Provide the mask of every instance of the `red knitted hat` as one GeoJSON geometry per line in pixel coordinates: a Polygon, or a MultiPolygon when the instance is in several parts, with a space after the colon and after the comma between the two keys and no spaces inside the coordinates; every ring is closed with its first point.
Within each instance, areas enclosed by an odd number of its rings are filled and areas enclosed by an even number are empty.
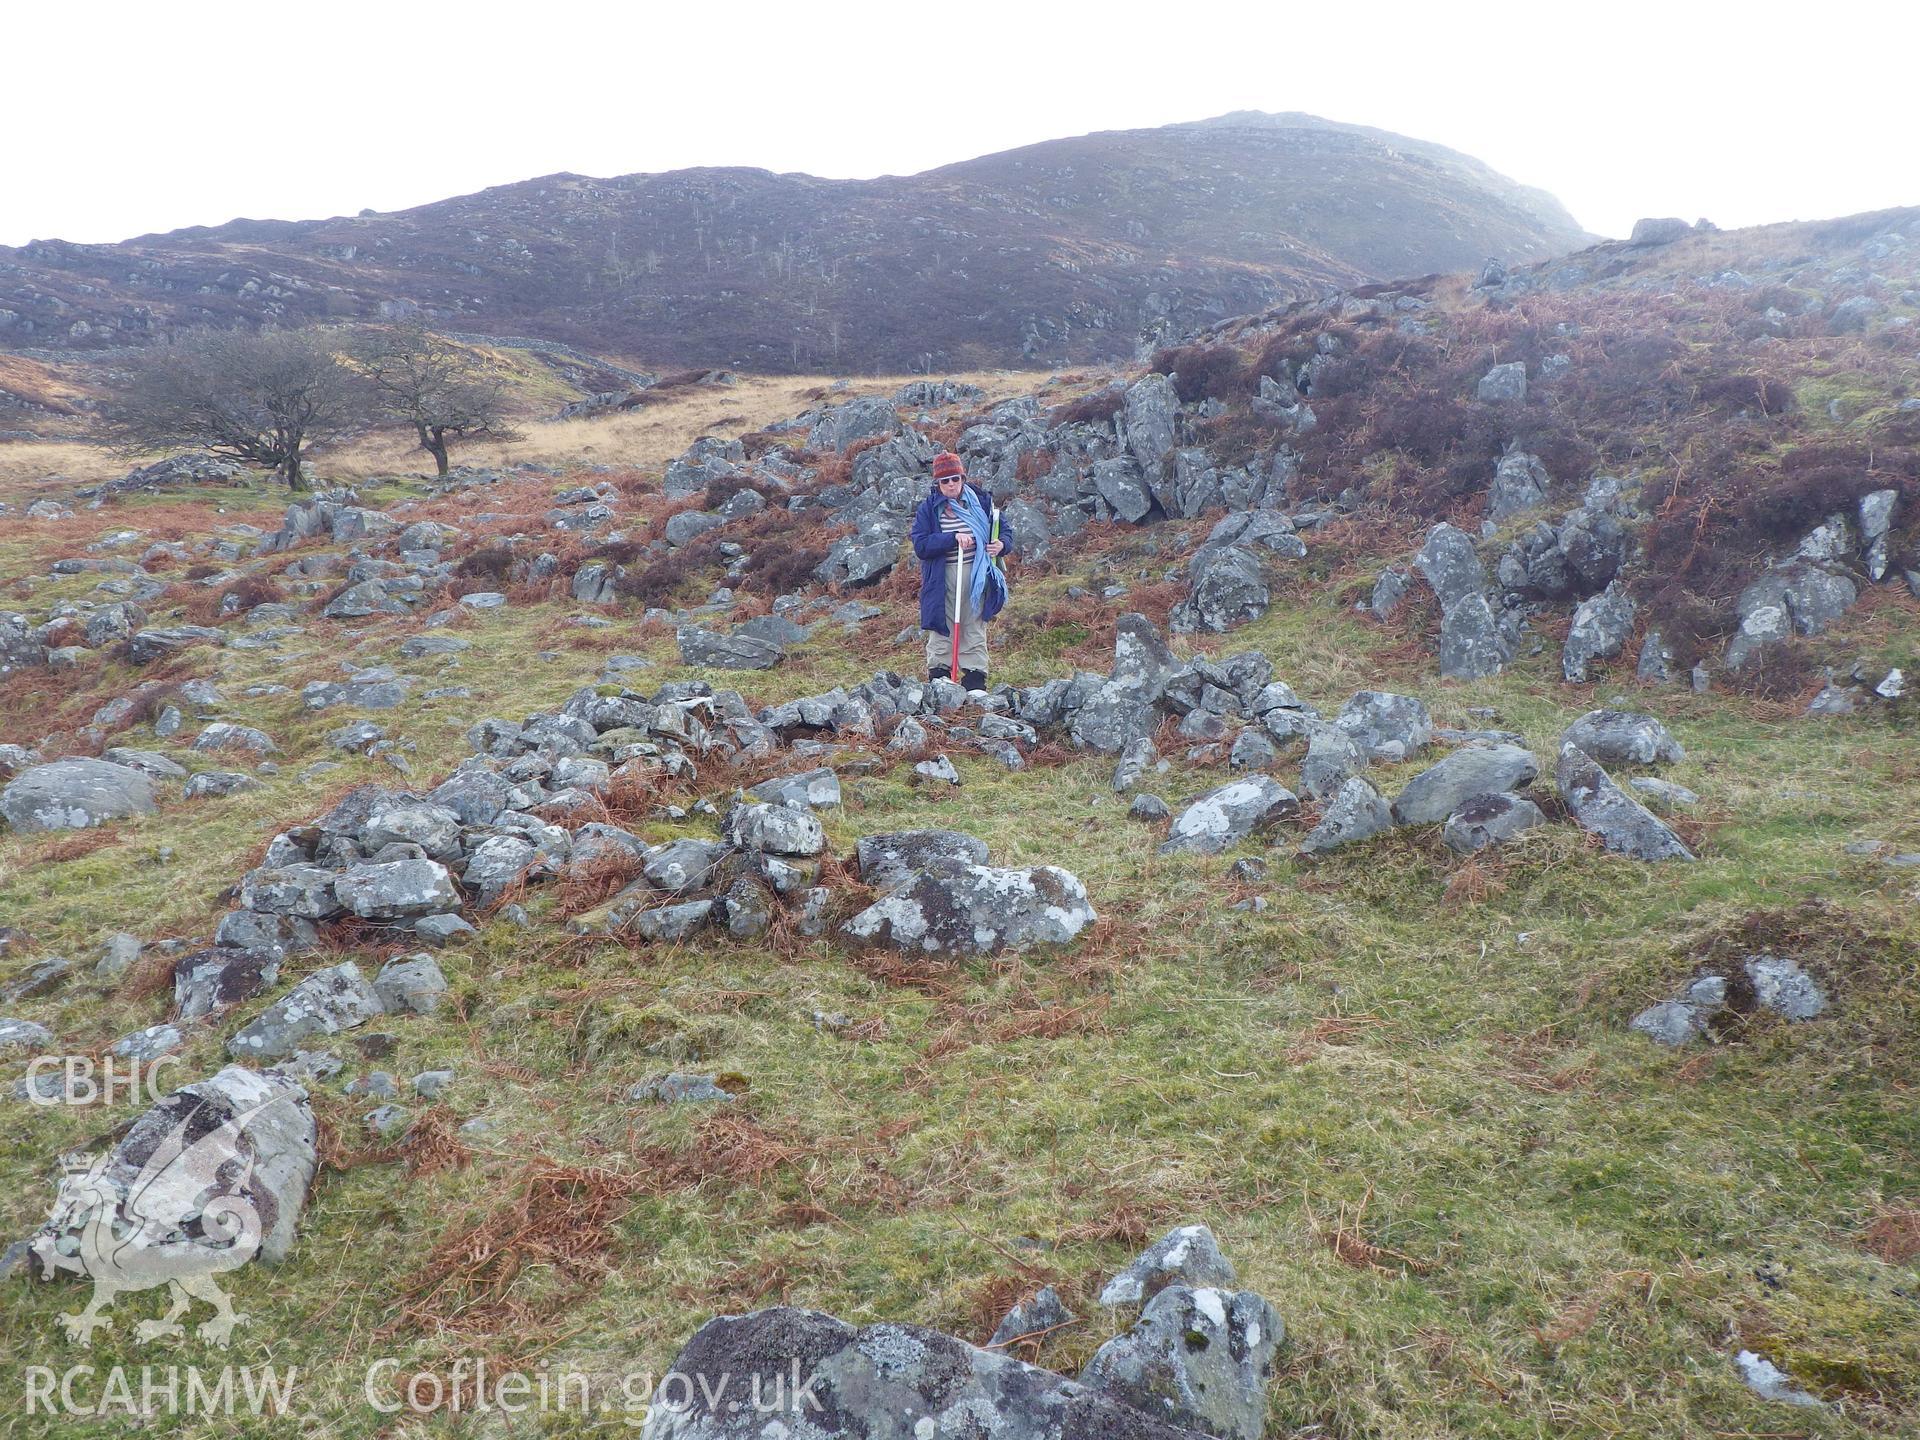
{"type": "Polygon", "coordinates": [[[950,451],[938,454],[933,461],[932,474],[936,482],[945,479],[965,475],[965,466],[960,456],[950,451]]]}

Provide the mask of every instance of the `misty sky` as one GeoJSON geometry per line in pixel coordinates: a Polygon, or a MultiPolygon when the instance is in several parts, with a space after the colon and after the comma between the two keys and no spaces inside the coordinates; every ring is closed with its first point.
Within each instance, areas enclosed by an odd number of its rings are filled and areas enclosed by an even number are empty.
{"type": "Polygon", "coordinates": [[[747,165],[833,177],[903,174],[1057,136],[1158,125],[1242,109],[1304,111],[1443,143],[1556,195],[1589,231],[1623,236],[1639,215],[1705,216],[1725,228],[1920,203],[1910,92],[1920,41],[1920,5],[1833,0],[1813,6],[1617,2],[1606,6],[1349,4],[1314,13],[1277,3],[1088,8],[1024,4],[650,5],[434,5],[344,0],[322,7],[107,1],[82,8],[15,7],[1,27],[11,59],[0,108],[9,142],[0,166],[0,245],[48,237],[94,242],[242,217],[300,219],[404,207],[562,170],[601,176],[700,165],[747,165]]]}

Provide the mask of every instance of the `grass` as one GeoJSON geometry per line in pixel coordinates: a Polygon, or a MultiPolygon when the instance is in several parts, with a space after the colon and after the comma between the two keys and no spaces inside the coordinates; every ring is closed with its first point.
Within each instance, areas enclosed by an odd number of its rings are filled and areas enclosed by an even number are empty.
{"type": "MultiPolygon", "coordinates": [[[[1701,793],[1698,865],[1650,867],[1601,854],[1565,825],[1536,832],[1496,857],[1454,858],[1427,826],[1310,863],[1291,852],[1309,817],[1224,857],[1163,859],[1091,756],[1012,773],[957,749],[958,792],[913,786],[905,760],[846,780],[847,806],[826,820],[833,853],[876,831],[951,824],[979,834],[1000,864],[1063,863],[1085,881],[1102,921],[1071,951],[946,965],[901,983],[826,941],[648,947],[566,937],[552,891],[530,891],[531,930],[496,923],[441,957],[453,994],[437,1016],[388,1018],[333,1044],[355,1074],[453,1068],[459,1076],[413,1152],[373,1148],[360,1128],[368,1103],[317,1087],[333,1140],[290,1261],[231,1277],[243,1326],[226,1361],[299,1367],[302,1431],[332,1438],[487,1432],[450,1416],[388,1420],[360,1392],[375,1359],[445,1375],[459,1356],[594,1375],[607,1411],[524,1423],[530,1434],[626,1433],[618,1377],[660,1370],[706,1316],[790,1300],[861,1322],[913,1320],[984,1341],[1009,1297],[1054,1282],[1082,1320],[1046,1340],[1039,1360],[1072,1374],[1116,1328],[1091,1299],[1144,1239],[1201,1220],[1289,1327],[1268,1433],[1340,1436],[1913,1435],[1920,1406],[1920,1329],[1907,1218],[1920,1203],[1914,874],[1844,854],[1854,838],[1920,849],[1920,771],[1904,738],[1870,717],[1813,724],[1737,696],[1633,691],[1627,661],[1581,690],[1560,684],[1551,652],[1472,685],[1434,682],[1424,644],[1352,614],[1352,583],[1398,551],[1353,540],[1246,629],[1203,641],[1215,656],[1256,648],[1323,713],[1363,686],[1422,694],[1441,723],[1517,729],[1544,759],[1567,722],[1619,690],[1664,717],[1690,756],[1664,773],[1701,793]],[[1787,936],[1836,991],[1835,1016],[1809,1026],[1757,1023],[1719,1045],[1670,1054],[1625,1032],[1635,1010],[1670,993],[1716,936],[1787,936]],[[744,1088],[724,1111],[634,1105],[626,1089],[672,1068],[732,1074],[744,1088]],[[1751,1397],[1730,1364],[1747,1345],[1839,1408],[1788,1412],[1751,1397]],[[1243,854],[1270,864],[1251,892],[1226,874],[1243,854]],[[450,1145],[449,1131],[478,1115],[492,1132],[450,1145]],[[366,1031],[392,1036],[392,1054],[363,1055],[366,1031]]],[[[405,739],[422,786],[456,763],[473,719],[547,709],[596,676],[609,648],[650,657],[640,688],[689,677],[664,630],[573,628],[568,603],[533,600],[456,623],[470,650],[411,663],[395,656],[413,621],[305,622],[283,651],[195,650],[181,673],[217,674],[233,719],[265,728],[286,752],[260,790],[190,807],[175,801],[70,859],[39,838],[0,838],[0,916],[85,972],[104,933],[206,934],[261,843],[354,780],[403,783],[376,760],[301,779],[348,711],[303,712],[298,688],[355,660],[474,692],[371,716],[405,739]]],[[[1068,601],[1068,586],[1155,585],[1171,561],[1116,531],[1050,569],[1023,572],[996,636],[996,676],[1020,684],[1107,661],[1115,606],[1068,601]]],[[[25,1234],[47,1210],[50,1158],[133,1113],[16,1108],[0,1140],[0,1235],[25,1234]]],[[[741,401],[751,426],[795,403],[782,381],[572,431],[643,471],[741,401]]],[[[777,672],[732,678],[760,705],[917,659],[826,625],[777,672]]],[[[165,997],[103,993],[85,979],[16,1009],[85,1048],[163,1018],[165,997]]],[[[69,1283],[10,1290],[0,1375],[81,1360],[55,1328],[84,1292],[69,1283]]],[[[134,1345],[130,1325],[157,1301],[128,1296],[86,1363],[208,1363],[197,1345],[134,1345]]],[[[1822,646],[1910,652],[1920,630],[1909,603],[1849,615],[1822,646]]],[[[61,681],[75,692],[35,700],[85,713],[136,677],[111,661],[61,681]]],[[[1176,805],[1224,777],[1176,752],[1148,784],[1176,805]]],[[[183,1075],[216,1069],[227,1025],[193,1031],[183,1075]]],[[[346,956],[377,966],[375,948],[293,960],[284,983],[346,956]]],[[[712,832],[698,818],[638,826],[651,839],[712,832]]],[[[62,1421],[47,1433],[109,1434],[106,1421],[62,1421]]],[[[1391,795],[1419,762],[1374,774],[1391,795]]],[[[547,459],[591,459],[546,435],[547,459]]],[[[731,777],[713,772],[701,790],[724,802],[731,777]]],[[[190,1419],[184,1436],[231,1433],[190,1419]]]]}

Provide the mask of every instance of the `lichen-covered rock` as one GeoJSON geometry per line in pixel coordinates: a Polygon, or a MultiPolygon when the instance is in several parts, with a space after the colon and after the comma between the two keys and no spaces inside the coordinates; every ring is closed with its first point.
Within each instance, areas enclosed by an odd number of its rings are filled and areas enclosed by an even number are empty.
{"type": "Polygon", "coordinates": [[[1103,1345],[1083,1370],[1080,1382],[1163,1422],[1228,1440],[1260,1440],[1264,1430],[1267,1386],[1272,1376],[1273,1358],[1285,1335],[1282,1320],[1267,1301],[1253,1292],[1173,1285],[1152,1298],[1132,1331],[1103,1345]]]}
{"type": "Polygon", "coordinates": [[[1168,679],[1179,666],[1157,628],[1146,616],[1129,611],[1115,620],[1115,658],[1109,684],[1134,701],[1156,702],[1165,691],[1168,679]]]}
{"type": "Polygon", "coordinates": [[[388,1013],[400,1013],[433,1014],[449,989],[448,983],[437,962],[429,955],[418,953],[411,956],[396,958],[386,963],[375,977],[373,988],[381,1004],[388,1013]]]}
{"type": "Polygon", "coordinates": [[[1173,821],[1167,840],[1160,847],[1160,853],[1218,854],[1252,835],[1255,831],[1299,810],[1298,797],[1267,775],[1252,775],[1223,784],[1190,802],[1173,821]]]}
{"type": "Polygon", "coordinates": [[[1563,648],[1562,665],[1564,679],[1570,683],[1585,683],[1592,662],[1618,655],[1632,633],[1636,607],[1630,596],[1617,583],[1609,585],[1605,591],[1584,601],[1577,607],[1563,648]]]}
{"type": "Polygon", "coordinates": [[[1631,1020],[1629,1028],[1657,1044],[1673,1047],[1686,1045],[1706,1032],[1709,1012],[1684,1000],[1666,1000],[1658,1003],[1642,1011],[1631,1020]]]}
{"type": "Polygon", "coordinates": [[[1500,674],[1512,657],[1512,644],[1508,632],[1484,595],[1476,593],[1466,596],[1445,612],[1442,623],[1438,653],[1439,670],[1442,675],[1452,679],[1479,679],[1500,674]]]}
{"type": "Polygon", "coordinates": [[[280,952],[272,949],[231,949],[219,946],[187,954],[174,963],[173,977],[176,1018],[185,1020],[199,1018],[264,992],[277,982],[280,965],[280,952]]]}
{"type": "Polygon", "coordinates": [[[315,1039],[352,1029],[385,1011],[380,998],[351,961],[312,974],[229,1039],[226,1049],[237,1058],[281,1058],[315,1039]]]}
{"type": "Polygon", "coordinates": [[[407,859],[357,865],[336,877],[333,888],[341,904],[355,915],[374,920],[400,920],[457,910],[461,901],[445,866],[428,859],[407,859]]]}
{"type": "Polygon", "coordinates": [[[1213,632],[1220,633],[1260,618],[1273,600],[1257,557],[1247,549],[1232,545],[1223,547],[1202,547],[1188,564],[1193,588],[1188,596],[1176,604],[1170,615],[1170,628],[1177,633],[1213,632]]]}
{"type": "Polygon", "coordinates": [[[1479,381],[1476,388],[1476,398],[1482,402],[1498,404],[1515,404],[1525,401],[1527,393],[1527,375],[1525,362],[1513,361],[1494,366],[1479,381]]]}
{"type": "Polygon", "coordinates": [[[1071,1323],[1076,1317],[1068,1310],[1052,1285],[1042,1288],[1031,1297],[1015,1304],[1002,1319],[988,1342],[988,1349],[1000,1349],[1028,1337],[1036,1341],[1048,1332],[1071,1323]]]}
{"type": "Polygon", "coordinates": [[[135,633],[128,642],[129,659],[135,664],[147,664],[162,657],[199,644],[218,644],[223,638],[222,631],[210,627],[186,625],[168,628],[143,629],[135,633]]]}
{"type": "Polygon", "coordinates": [[[294,917],[310,921],[330,919],[346,912],[335,891],[336,872],[317,865],[296,863],[277,867],[263,865],[248,873],[242,880],[240,898],[243,910],[264,914],[294,917]]]}
{"type": "Polygon", "coordinates": [[[775,643],[749,635],[723,635],[691,626],[680,626],[675,633],[681,660],[688,665],[703,666],[726,670],[754,670],[771,669],[785,659],[785,652],[775,643]]]}
{"type": "Polygon", "coordinates": [[[1586,713],[1570,724],[1560,737],[1562,744],[1573,744],[1591,758],[1603,764],[1649,765],[1685,761],[1685,751],[1662,723],[1650,715],[1610,709],[1597,709],[1586,713]]]}
{"type": "Polygon", "coordinates": [[[1470,537],[1453,525],[1443,522],[1433,527],[1415,558],[1415,565],[1438,599],[1444,615],[1470,595],[1483,594],[1487,586],[1487,580],[1470,537]]]}
{"type": "Polygon", "coordinates": [[[1069,872],[1054,865],[1012,870],[970,863],[946,873],[921,873],[855,916],[842,927],[842,933],[853,942],[915,952],[954,954],[986,954],[1068,942],[1097,917],[1080,880],[1069,872]]]}
{"type": "Polygon", "coordinates": [[[1417,824],[1443,821],[1476,795],[1520,789],[1537,777],[1540,768],[1532,753],[1516,745],[1474,745],[1464,746],[1410,781],[1393,802],[1392,811],[1396,824],[1417,824]]]}
{"type": "Polygon", "coordinates": [[[374,805],[358,833],[361,844],[371,853],[390,843],[408,843],[418,845],[429,858],[442,862],[454,860],[461,852],[461,821],[458,812],[449,806],[397,799],[374,805]]]}
{"type": "Polygon", "coordinates": [[[1320,820],[1301,842],[1300,851],[1306,855],[1319,854],[1370,838],[1391,828],[1393,823],[1391,807],[1370,782],[1355,775],[1346,780],[1324,808],[1320,820]]]}
{"type": "Polygon", "coordinates": [[[53,1035],[49,1030],[35,1022],[17,1018],[0,1017],[0,1056],[12,1050],[30,1050],[52,1045],[53,1035]]]}
{"type": "Polygon", "coordinates": [[[1670,828],[1628,795],[1577,745],[1563,742],[1556,766],[1556,786],[1576,821],[1589,832],[1599,835],[1608,850],[1644,860],[1677,859],[1691,861],[1696,857],[1670,828]]]}
{"type": "Polygon", "coordinates": [[[923,873],[948,874],[970,866],[986,866],[990,854],[985,843],[972,835],[952,830],[928,829],[877,834],[860,838],[856,843],[856,865],[861,882],[877,890],[892,890],[923,873]]]}
{"type": "Polygon", "coordinates": [[[539,855],[534,845],[519,835],[497,835],[482,841],[472,852],[462,874],[463,883],[476,893],[477,903],[483,907],[490,905],[538,863],[539,855]]]}
{"type": "Polygon", "coordinates": [[[677,892],[696,888],[705,883],[710,871],[728,851],[723,843],[686,837],[655,846],[646,851],[642,864],[642,873],[650,885],[660,891],[677,892]]]}
{"type": "Polygon", "coordinates": [[[96,759],[76,757],[33,766],[20,772],[0,793],[0,813],[15,830],[27,833],[92,827],[117,819],[154,811],[151,781],[141,770],[96,759]]]}
{"type": "Polygon", "coordinates": [[[1152,734],[1161,717],[1149,700],[1141,698],[1138,690],[1127,681],[1108,681],[1100,686],[1074,711],[1069,726],[1069,736],[1074,746],[1106,754],[1118,754],[1135,742],[1152,734]]]}
{"type": "Polygon", "coordinates": [[[1550,481],[1548,472],[1538,457],[1516,450],[1507,454],[1498,462],[1494,479],[1489,491],[1488,517],[1497,522],[1519,512],[1544,502],[1550,481]]]}
{"type": "Polygon", "coordinates": [[[755,800],[817,810],[838,807],[842,802],[842,792],[838,778],[832,770],[823,767],[762,782],[749,788],[746,793],[755,800]]]}
{"type": "Polygon", "coordinates": [[[1470,796],[1447,817],[1442,829],[1442,841],[1455,853],[1468,854],[1505,841],[1526,830],[1546,823],[1546,816],[1533,801],[1511,793],[1496,792],[1470,796]]]}
{"type": "Polygon", "coordinates": [[[998,1440],[1198,1440],[1195,1435],[1064,1377],[920,1326],[883,1324],[857,1329],[823,1313],[781,1307],[708,1321],[681,1350],[654,1396],[640,1440],[773,1440],[938,1440],[943,1437],[998,1440]],[[765,1400],[764,1408],[724,1398],[758,1392],[765,1400]]]}
{"type": "Polygon", "coordinates": [[[1178,1283],[1198,1288],[1231,1286],[1237,1281],[1234,1267],[1223,1254],[1210,1227],[1198,1224],[1175,1227],[1147,1248],[1123,1270],[1110,1279],[1100,1292],[1099,1303],[1110,1307],[1142,1305],[1166,1287],[1178,1283]]]}
{"type": "Polygon", "coordinates": [[[805,857],[819,854],[825,847],[825,834],[821,823],[810,809],[762,802],[734,806],[727,816],[725,827],[728,840],[739,848],[776,855],[805,857]]]}
{"type": "Polygon", "coordinates": [[[1791,958],[1762,954],[1746,957],[1743,967],[1752,986],[1757,1005],[1793,1021],[1810,1020],[1825,1012],[1828,1006],[1827,996],[1816,980],[1791,958]]]}
{"type": "Polygon", "coordinates": [[[1318,801],[1330,800],[1347,779],[1369,765],[1366,754],[1347,732],[1332,725],[1311,722],[1307,730],[1308,747],[1301,765],[1301,783],[1304,791],[1318,801]]]}
{"type": "Polygon", "coordinates": [[[1394,764],[1404,760],[1428,744],[1433,736],[1432,718],[1426,706],[1416,698],[1395,693],[1364,690],[1352,696],[1333,720],[1334,725],[1349,736],[1370,759],[1394,764]]]}

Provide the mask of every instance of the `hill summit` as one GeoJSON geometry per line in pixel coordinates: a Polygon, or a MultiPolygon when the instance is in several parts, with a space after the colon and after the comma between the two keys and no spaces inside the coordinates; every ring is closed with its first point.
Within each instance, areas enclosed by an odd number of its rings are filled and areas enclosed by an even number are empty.
{"type": "Polygon", "coordinates": [[[1475,159],[1427,142],[1302,114],[1235,113],[1197,122],[1052,140],[908,176],[842,181],[733,166],[597,179],[561,173],[400,211],[304,222],[241,220],[95,246],[48,240],[0,250],[0,347],[102,348],[137,343],[184,326],[379,319],[423,312],[440,324],[493,335],[529,334],[627,355],[645,363],[845,372],[1086,363],[1134,357],[1144,346],[1228,317],[1388,276],[1477,267],[1488,256],[1529,263],[1575,248],[1589,238],[1550,195],[1514,184],[1475,159]]]}

